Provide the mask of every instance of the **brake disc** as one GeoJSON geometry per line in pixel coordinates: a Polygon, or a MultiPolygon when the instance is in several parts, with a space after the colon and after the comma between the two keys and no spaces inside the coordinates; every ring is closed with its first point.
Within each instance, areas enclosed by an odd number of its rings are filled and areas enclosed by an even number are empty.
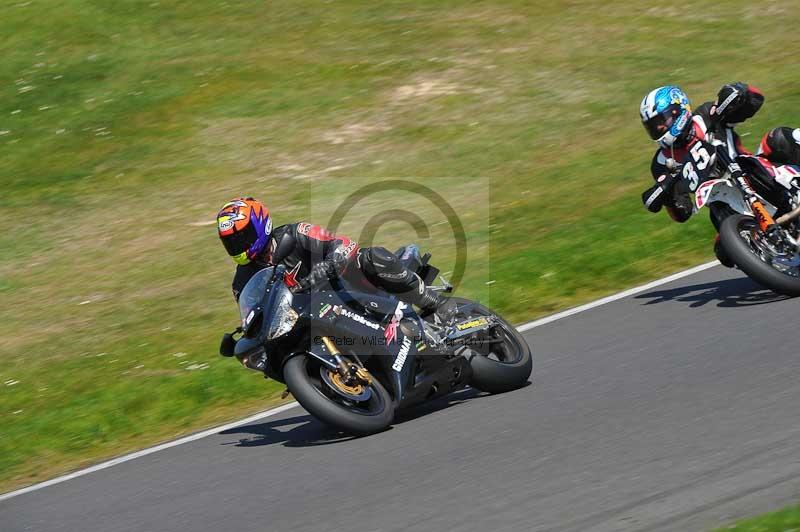
{"type": "Polygon", "coordinates": [[[337,371],[331,370],[323,366],[320,369],[320,374],[324,382],[336,393],[349,400],[357,402],[362,402],[368,400],[372,394],[371,388],[367,385],[361,382],[350,384],[345,382],[337,371]]]}

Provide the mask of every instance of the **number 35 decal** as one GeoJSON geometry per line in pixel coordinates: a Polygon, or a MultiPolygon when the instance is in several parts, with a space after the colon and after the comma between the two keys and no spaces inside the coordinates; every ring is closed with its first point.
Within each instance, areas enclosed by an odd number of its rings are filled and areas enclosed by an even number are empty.
{"type": "Polygon", "coordinates": [[[699,183],[699,177],[696,171],[695,171],[693,163],[687,162],[683,168],[683,177],[689,181],[689,185],[690,191],[694,192],[696,190],[699,183]]]}
{"type": "Polygon", "coordinates": [[[700,178],[698,171],[702,172],[707,169],[713,158],[701,143],[697,143],[691,148],[690,153],[694,162],[687,162],[683,168],[683,177],[689,181],[690,191],[694,192],[699,184],[700,178]]]}
{"type": "Polygon", "coordinates": [[[711,162],[711,157],[706,148],[702,144],[698,142],[691,148],[690,152],[695,162],[697,169],[701,171],[707,168],[708,164],[711,162]]]}

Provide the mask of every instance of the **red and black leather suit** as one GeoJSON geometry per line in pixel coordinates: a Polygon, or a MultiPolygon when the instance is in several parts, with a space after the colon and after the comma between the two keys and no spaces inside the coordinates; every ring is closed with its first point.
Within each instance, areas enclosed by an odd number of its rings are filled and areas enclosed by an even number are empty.
{"type": "Polygon", "coordinates": [[[428,289],[418,275],[405,267],[396,255],[381,247],[360,248],[355,241],[340,235],[335,235],[319,225],[301,222],[279,226],[273,230],[268,250],[260,260],[252,261],[246,265],[238,265],[232,284],[233,294],[238,299],[239,294],[251,277],[261,269],[270,264],[282,264],[289,270],[291,279],[296,280],[301,288],[308,288],[324,280],[340,276],[356,284],[370,283],[424,309],[435,307],[438,302],[437,295],[428,289]]]}
{"type": "MultiPolygon", "coordinates": [[[[712,113],[715,103],[706,102],[694,110],[686,142],[679,146],[658,149],[651,162],[651,173],[656,183],[642,194],[643,203],[651,212],[659,212],[663,206],[672,219],[678,222],[686,222],[693,213],[693,203],[689,193],[694,191],[703,181],[718,177],[726,171],[732,159],[727,148],[727,127],[718,116],[712,113]],[[676,168],[686,170],[687,165],[691,165],[689,171],[684,171],[676,177],[671,177],[676,168]],[[663,194],[653,195],[660,187],[666,189],[663,194]],[[678,181],[682,181],[681,186],[676,186],[678,181]]],[[[739,135],[731,130],[734,147],[738,154],[749,154],[742,145],[739,135]]]]}

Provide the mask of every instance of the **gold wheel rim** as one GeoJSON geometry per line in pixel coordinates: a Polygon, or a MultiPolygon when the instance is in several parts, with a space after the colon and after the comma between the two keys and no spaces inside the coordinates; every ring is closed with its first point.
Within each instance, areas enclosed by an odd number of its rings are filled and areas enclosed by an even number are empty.
{"type": "Polygon", "coordinates": [[[364,391],[364,385],[360,383],[357,383],[353,385],[349,385],[343,381],[339,373],[338,372],[329,370],[328,374],[332,383],[340,390],[347,394],[354,395],[361,395],[364,391]]]}

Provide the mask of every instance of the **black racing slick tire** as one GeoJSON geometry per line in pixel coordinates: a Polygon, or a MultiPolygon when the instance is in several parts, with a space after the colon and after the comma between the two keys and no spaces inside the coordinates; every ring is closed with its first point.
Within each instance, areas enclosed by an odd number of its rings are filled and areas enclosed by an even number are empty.
{"type": "Polygon", "coordinates": [[[742,233],[757,227],[757,222],[752,216],[737,214],[727,217],[721,224],[719,232],[722,246],[729,257],[742,271],[759,284],[777,293],[794,297],[800,295],[800,278],[779,271],[760,258],[751,244],[742,233]]]}
{"type": "Polygon", "coordinates": [[[503,341],[490,349],[484,350],[479,346],[467,349],[466,354],[473,372],[470,385],[478,390],[490,393],[503,393],[523,387],[532,376],[533,368],[533,356],[529,345],[516,328],[490,309],[478,303],[460,298],[452,298],[459,307],[471,304],[472,310],[469,315],[484,316],[494,316],[499,321],[503,341]]]}
{"type": "Polygon", "coordinates": [[[296,400],[313,416],[328,425],[353,435],[366,435],[383,431],[389,427],[394,417],[394,404],[390,395],[377,379],[373,378],[370,387],[372,393],[370,399],[362,403],[352,403],[344,400],[326,388],[326,383],[317,377],[319,373],[319,364],[303,355],[296,355],[285,362],[283,369],[283,376],[289,390],[296,400]]]}

